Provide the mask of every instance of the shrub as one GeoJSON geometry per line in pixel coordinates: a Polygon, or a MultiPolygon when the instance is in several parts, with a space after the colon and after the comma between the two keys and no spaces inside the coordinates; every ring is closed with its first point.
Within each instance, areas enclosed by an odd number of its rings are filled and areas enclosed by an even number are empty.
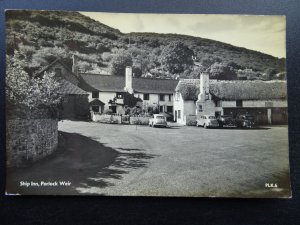
{"type": "Polygon", "coordinates": [[[104,109],[104,114],[111,115],[113,114],[113,111],[110,109],[106,109],[105,111],[104,109]]]}
{"type": "Polygon", "coordinates": [[[186,122],[186,125],[189,126],[196,126],[197,122],[196,120],[190,120],[186,122]]]}
{"type": "Polygon", "coordinates": [[[187,115],[186,118],[186,125],[189,126],[196,126],[197,122],[196,120],[196,116],[194,115],[187,115]]]}
{"type": "Polygon", "coordinates": [[[149,117],[131,117],[131,124],[138,125],[148,125],[149,123],[149,117]]]}

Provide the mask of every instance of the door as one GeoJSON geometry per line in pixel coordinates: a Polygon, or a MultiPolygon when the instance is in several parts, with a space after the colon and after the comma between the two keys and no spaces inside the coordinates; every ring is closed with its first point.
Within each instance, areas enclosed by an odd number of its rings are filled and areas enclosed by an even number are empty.
{"type": "Polygon", "coordinates": [[[175,112],[174,121],[177,122],[177,110],[175,110],[175,112]]]}

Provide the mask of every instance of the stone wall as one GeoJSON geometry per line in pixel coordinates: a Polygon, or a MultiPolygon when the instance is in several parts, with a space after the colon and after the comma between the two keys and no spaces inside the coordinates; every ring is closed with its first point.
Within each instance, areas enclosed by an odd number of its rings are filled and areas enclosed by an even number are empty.
{"type": "Polygon", "coordinates": [[[105,123],[114,124],[121,124],[122,122],[121,115],[113,115],[103,114],[93,113],[92,111],[92,120],[95,122],[105,123]]]}
{"type": "Polygon", "coordinates": [[[57,119],[47,118],[41,118],[37,119],[8,119],[6,122],[6,153],[7,167],[20,167],[43,158],[49,155],[54,152],[57,148],[58,142],[58,123],[57,119]]]}

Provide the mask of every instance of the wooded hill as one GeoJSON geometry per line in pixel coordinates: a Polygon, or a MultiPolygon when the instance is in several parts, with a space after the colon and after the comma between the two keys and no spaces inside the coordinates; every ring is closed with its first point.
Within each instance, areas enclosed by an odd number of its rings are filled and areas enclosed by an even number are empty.
{"type": "MultiPolygon", "coordinates": [[[[274,79],[276,74],[285,71],[285,59],[281,59],[262,53],[203,38],[184,35],[172,34],[142,33],[133,33],[125,34],[117,30],[76,12],[50,11],[29,11],[20,10],[16,11],[6,11],[6,34],[7,54],[12,55],[16,49],[25,57],[27,64],[26,71],[31,74],[45,66],[57,57],[61,58],[70,68],[72,55],[76,54],[79,58],[79,67],[81,72],[104,73],[110,73],[116,64],[133,63],[135,76],[148,76],[162,78],[188,77],[193,78],[198,77],[200,71],[209,71],[213,78],[222,79],[224,73],[230,71],[236,73],[240,71],[251,71],[257,79],[267,75],[267,79],[274,79]],[[177,65],[175,61],[181,62],[181,57],[193,57],[182,65],[177,65]],[[129,61],[122,58],[129,56],[129,61]]],[[[231,80],[232,76],[227,74],[225,78],[231,80]]]]}

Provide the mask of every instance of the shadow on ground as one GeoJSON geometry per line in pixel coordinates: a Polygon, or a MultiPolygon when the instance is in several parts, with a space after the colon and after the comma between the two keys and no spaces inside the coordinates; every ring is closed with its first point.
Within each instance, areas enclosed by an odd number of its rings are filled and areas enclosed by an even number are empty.
{"type": "Polygon", "coordinates": [[[120,152],[112,148],[106,146],[102,143],[76,133],[59,132],[59,145],[56,152],[50,156],[42,160],[22,168],[13,168],[7,169],[6,190],[8,194],[39,195],[73,195],[80,194],[76,189],[79,187],[91,186],[100,187],[106,187],[114,184],[107,179],[121,179],[123,174],[129,172],[128,170],[147,166],[147,160],[154,157],[146,154],[139,149],[124,149],[120,152]],[[67,181],[71,182],[71,186],[30,186],[28,187],[19,185],[21,181],[26,182],[35,182],[39,184],[42,182],[52,182],[67,181]]]}
{"type": "Polygon", "coordinates": [[[112,164],[108,167],[102,168],[94,177],[90,177],[85,183],[81,183],[83,188],[78,188],[83,193],[93,193],[92,188],[103,188],[113,186],[116,179],[122,179],[122,175],[128,173],[134,169],[142,168],[146,168],[148,166],[149,160],[157,156],[158,155],[144,153],[142,149],[136,149],[118,148],[117,150],[119,151],[118,155],[112,164]]]}

